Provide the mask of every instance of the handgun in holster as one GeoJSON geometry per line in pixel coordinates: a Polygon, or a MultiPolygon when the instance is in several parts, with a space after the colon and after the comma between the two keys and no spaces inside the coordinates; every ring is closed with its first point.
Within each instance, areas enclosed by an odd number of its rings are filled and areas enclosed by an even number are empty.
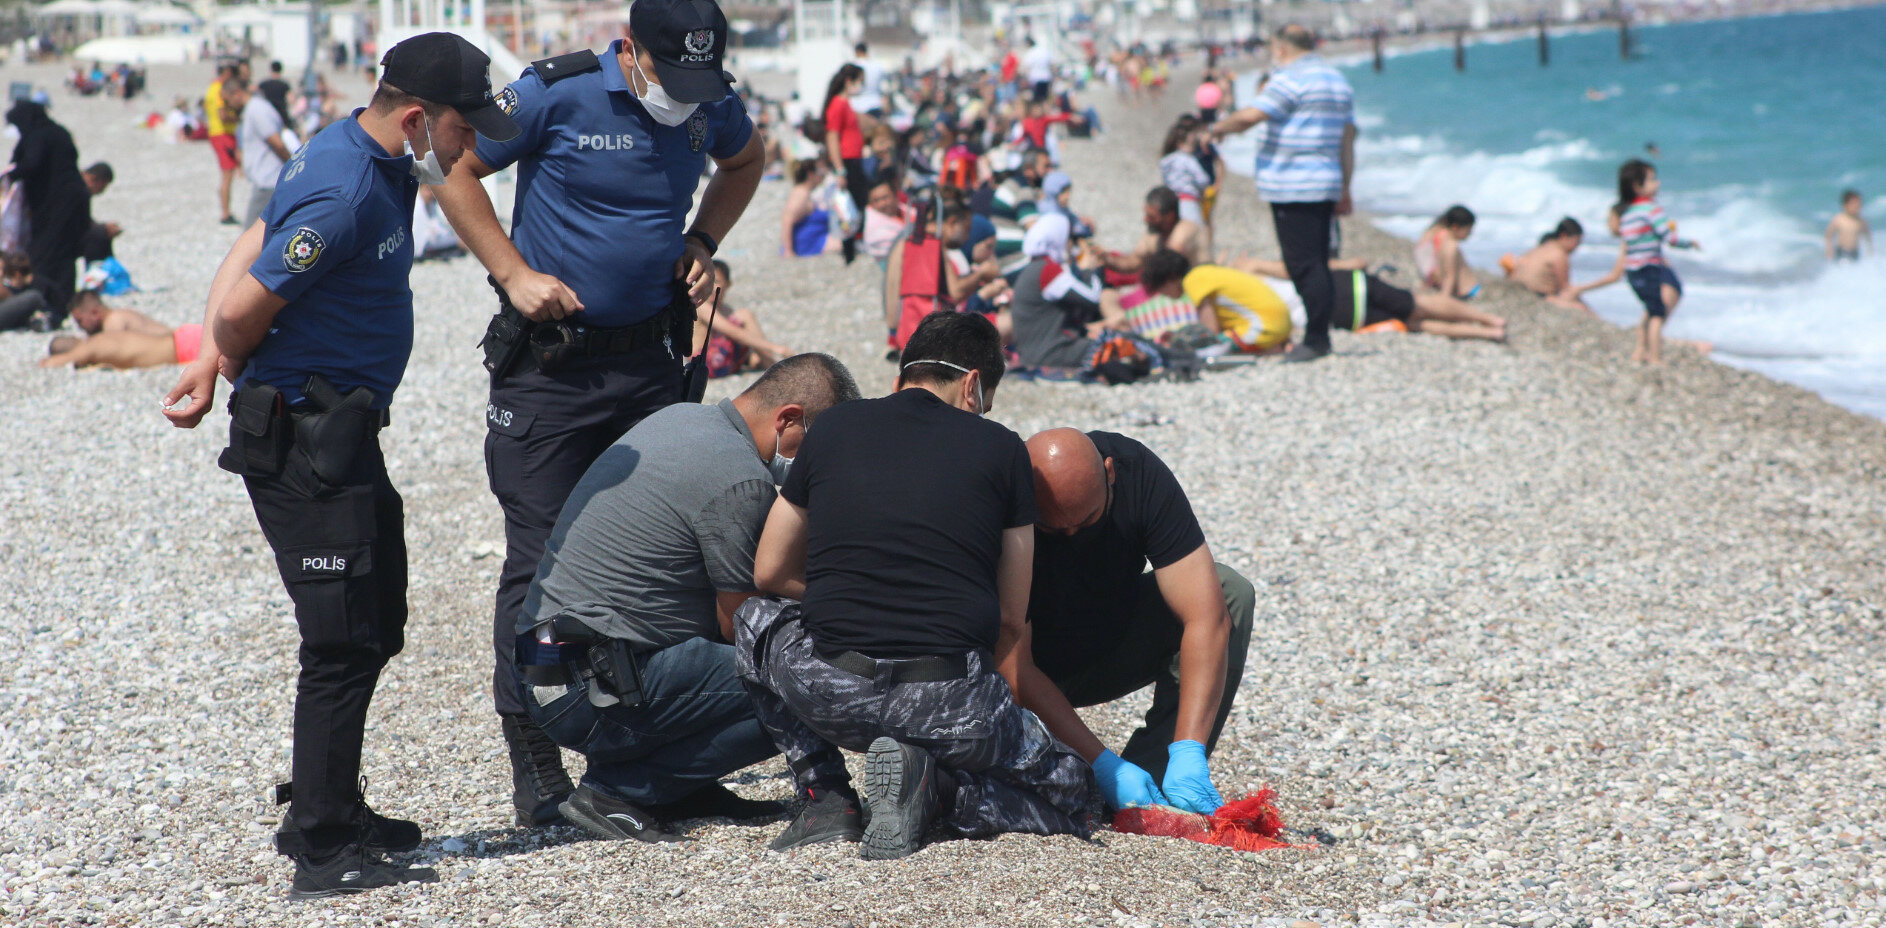
{"type": "Polygon", "coordinates": [[[345,483],[357,454],[368,438],[381,424],[385,413],[373,408],[378,397],[366,387],[357,387],[344,396],[328,381],[319,375],[310,375],[302,393],[316,411],[293,416],[295,442],[307,458],[315,476],[325,484],[335,487],[345,483]]]}
{"type": "Polygon", "coordinates": [[[537,325],[514,307],[507,294],[492,276],[488,280],[500,298],[500,310],[492,319],[479,345],[484,351],[484,365],[490,375],[492,387],[496,387],[513,372],[530,346],[532,334],[537,325]]]}
{"type": "Polygon", "coordinates": [[[576,663],[577,673],[589,684],[591,704],[601,707],[618,704],[630,708],[642,706],[644,697],[635,649],[628,640],[602,635],[586,624],[572,617],[561,615],[552,620],[552,634],[558,642],[586,646],[583,659],[576,663]],[[599,694],[610,698],[599,699],[599,694]]]}

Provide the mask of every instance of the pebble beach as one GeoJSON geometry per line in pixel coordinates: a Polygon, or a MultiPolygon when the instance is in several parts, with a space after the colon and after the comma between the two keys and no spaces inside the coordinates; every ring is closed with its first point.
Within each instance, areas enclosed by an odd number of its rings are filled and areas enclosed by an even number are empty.
{"type": "MultiPolygon", "coordinates": [[[[301,904],[284,900],[290,865],[272,850],[272,785],[286,777],[297,637],[292,612],[239,480],[215,467],[228,419],[180,432],[158,413],[178,371],[39,370],[47,335],[0,333],[0,392],[12,410],[0,458],[0,630],[12,644],[0,685],[0,925],[1000,926],[1801,926],[1886,924],[1886,674],[1886,424],[1839,409],[1812,394],[1675,349],[1658,370],[1629,365],[1630,334],[1493,280],[1481,307],[1510,319],[1510,344],[1336,332],[1336,355],[1313,365],[1253,364],[1181,382],[1118,387],[1003,381],[991,415],[1023,435],[1062,425],[1124,432],[1158,451],[1187,489],[1216,557],[1254,581],[1258,596],[1252,654],[1212,770],[1227,798],[1272,785],[1296,848],[1254,854],[1123,834],[942,842],[900,862],[863,862],[850,844],[767,852],[785,822],[690,821],[678,845],[600,842],[573,828],[511,828],[508,769],[491,704],[488,626],[504,536],[482,463],[486,377],[476,345],[495,303],[475,258],[416,265],[417,342],[382,445],[406,506],[411,579],[407,649],[386,668],[370,718],[364,771],[376,809],[420,822],[429,840],[404,860],[438,869],[442,882],[301,904]]],[[[167,145],[133,123],[177,94],[200,94],[209,67],[152,67],[150,97],[134,105],[55,92],[52,116],[73,131],[84,164],[109,159],[118,179],[92,210],[126,227],[117,252],[145,292],[114,301],[173,325],[199,321],[210,278],[237,231],[216,224],[214,157],[204,144],[167,145]]],[[[778,257],[778,213],[788,187],[768,181],[722,250],[734,269],[734,302],[757,312],[774,341],[839,356],[871,396],[890,389],[875,264],[778,257]]],[[[1103,244],[1130,248],[1164,128],[1190,93],[1129,106],[1095,90],[1109,132],[1063,146],[1078,211],[1095,217],[1103,244]]],[[[1269,214],[1246,178],[1231,176],[1217,208],[1218,248],[1276,258],[1269,214]]],[[[1345,254],[1410,268],[1407,245],[1355,217],[1345,222],[1345,254]]],[[[1123,743],[1151,692],[1084,713],[1103,741],[1123,743]]],[[[787,798],[792,782],[778,760],[729,779],[747,797],[787,798]]],[[[59,70],[10,67],[9,77],[57,87],[59,70]]],[[[737,392],[751,377],[715,381],[709,401],[737,392]]],[[[357,76],[336,88],[366,98],[357,76]]]]}

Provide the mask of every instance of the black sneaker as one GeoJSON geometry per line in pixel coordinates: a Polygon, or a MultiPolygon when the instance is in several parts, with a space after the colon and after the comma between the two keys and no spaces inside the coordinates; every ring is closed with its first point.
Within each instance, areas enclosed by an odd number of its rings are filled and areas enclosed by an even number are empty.
{"type": "Polygon", "coordinates": [[[870,744],[865,761],[865,799],[870,809],[870,820],[864,831],[861,855],[864,859],[885,860],[908,856],[921,848],[923,837],[937,808],[935,763],[927,751],[881,736],[870,744]]]}
{"type": "Polygon", "coordinates": [[[360,844],[352,844],[334,855],[320,861],[308,856],[294,856],[295,870],[288,897],[292,900],[306,900],[341,894],[351,894],[404,883],[430,883],[439,880],[436,871],[431,868],[411,868],[387,862],[370,853],[360,844]]]}
{"type": "Polygon", "coordinates": [[[809,845],[834,841],[860,842],[864,835],[863,817],[856,798],[834,790],[808,791],[798,814],[783,832],[769,844],[771,850],[783,852],[809,845]]]}
{"type": "Polygon", "coordinates": [[[1315,361],[1325,357],[1331,353],[1331,349],[1327,347],[1313,347],[1306,344],[1297,344],[1288,349],[1282,356],[1282,363],[1303,363],[1315,361]]]}
{"type": "MultiPolygon", "coordinates": [[[[363,788],[360,802],[364,815],[362,826],[361,843],[369,854],[397,853],[416,849],[423,841],[422,829],[414,822],[382,816],[365,803],[363,788]]],[[[275,841],[279,851],[282,836],[298,833],[300,828],[284,813],[275,841]]],[[[292,783],[280,783],[275,787],[275,800],[278,806],[292,802],[292,783]]]]}
{"type": "Polygon", "coordinates": [[[506,715],[501,717],[501,728],[507,744],[513,779],[514,822],[519,827],[541,827],[563,823],[559,808],[575,789],[563,765],[559,746],[525,716],[506,715]]]}
{"type": "Polygon", "coordinates": [[[607,796],[585,785],[578,787],[560,807],[561,815],[568,821],[599,837],[610,840],[633,839],[649,843],[677,842],[684,839],[663,829],[656,817],[648,811],[633,804],[607,796]]]}
{"type": "Polygon", "coordinates": [[[677,821],[696,818],[721,817],[736,819],[754,819],[778,816],[790,809],[787,803],[775,800],[756,800],[743,798],[718,782],[713,782],[674,802],[650,805],[647,810],[663,821],[677,821]]]}

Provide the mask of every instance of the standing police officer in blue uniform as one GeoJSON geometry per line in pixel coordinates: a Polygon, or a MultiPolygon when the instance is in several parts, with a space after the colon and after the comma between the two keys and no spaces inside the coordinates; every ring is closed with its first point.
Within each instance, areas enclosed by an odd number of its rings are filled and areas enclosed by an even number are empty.
{"type": "Polygon", "coordinates": [[[406,613],[407,562],[402,499],[389,481],[378,437],[413,343],[411,220],[419,182],[437,185],[477,136],[508,140],[518,129],[492,97],[488,57],[457,35],[428,32],[392,47],[370,106],[314,137],[285,168],[265,214],[234,245],[211,284],[202,350],[164,402],[174,425],[193,428],[212,402],[218,370],[233,381],[231,439],[218,464],[242,476],[294,606],[301,637],[290,784],[277,788],[278,799],[293,803],[276,837],[276,848],[295,862],[291,897],[306,898],[437,879],[433,870],[394,865],[378,855],[415,848],[422,838],[415,823],[381,816],[366,806],[358,783],[366,715],[381,669],[402,647],[406,613]]]}
{"type": "Polygon", "coordinates": [[[537,62],[497,97],[521,129],[511,141],[482,140],[437,197],[460,237],[490,273],[501,302],[483,343],[493,382],[487,411],[486,459],[490,484],[505,514],[507,547],[493,614],[494,696],[510,752],[518,825],[547,824],[559,820],[558,805],[572,789],[556,745],[531,723],[518,697],[513,675],[516,620],[551,531],[571,489],[600,454],[643,417],[681,398],[682,362],[688,353],[696,305],[708,299],[713,281],[711,257],[747,206],[763,174],[763,145],[721,66],[729,27],[714,0],[635,0],[628,35],[600,55],[586,50],[537,62]],[[478,178],[515,163],[519,169],[511,238],[506,237],[478,178]],[[718,163],[691,227],[683,226],[708,157],[718,163]]]}

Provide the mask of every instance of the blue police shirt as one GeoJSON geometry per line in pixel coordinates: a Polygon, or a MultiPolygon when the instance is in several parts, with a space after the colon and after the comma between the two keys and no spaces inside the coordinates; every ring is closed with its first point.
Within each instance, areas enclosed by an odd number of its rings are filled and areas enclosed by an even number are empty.
{"type": "Polygon", "coordinates": [[[358,109],[352,117],[315,135],[286,165],[263,216],[267,239],[250,272],[262,285],[287,302],[249,360],[240,384],[256,381],[277,386],[291,403],[302,401],[302,388],[311,374],[319,374],[344,393],[363,386],[375,392],[377,409],[388,406],[405,370],[413,342],[413,300],[409,280],[414,255],[411,225],[418,182],[411,175],[412,156],[388,154],[358,123],[358,109]]]}
{"type": "Polygon", "coordinates": [[[586,307],[575,319],[596,326],[625,326],[653,316],[670,302],[674,263],[684,251],[683,227],[708,155],[724,159],[740,153],[752,136],[753,124],[735,94],[702,106],[678,127],[658,124],[641,105],[619,60],[621,39],[599,56],[602,67],[546,84],[532,66],[497,97],[520,127],[519,135],[506,143],[480,138],[475,151],[480,160],[494,169],[520,164],[511,238],[532,270],[556,277],[572,289],[586,307]]]}

